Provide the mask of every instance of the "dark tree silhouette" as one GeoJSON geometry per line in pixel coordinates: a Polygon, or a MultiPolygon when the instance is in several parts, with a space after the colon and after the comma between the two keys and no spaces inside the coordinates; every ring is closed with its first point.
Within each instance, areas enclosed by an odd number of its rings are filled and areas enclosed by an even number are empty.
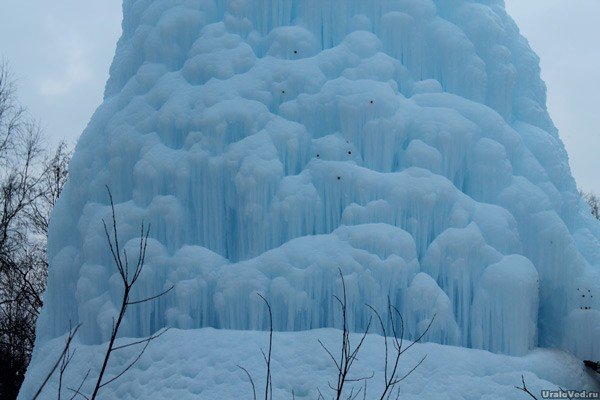
{"type": "Polygon", "coordinates": [[[38,229],[34,214],[40,220],[48,221],[51,210],[64,184],[69,154],[65,145],[61,145],[55,157],[47,157],[41,131],[18,102],[15,95],[15,86],[5,64],[0,64],[0,398],[10,400],[16,398],[29,362],[35,339],[35,325],[39,311],[42,305],[41,294],[45,288],[47,265],[45,249],[46,245],[47,222],[45,229],[38,229]],[[52,183],[47,178],[54,164],[61,164],[61,179],[52,183]],[[47,202],[53,197],[52,203],[47,202]]]}
{"type": "Polygon", "coordinates": [[[596,193],[580,191],[581,195],[583,198],[588,204],[591,212],[594,217],[600,220],[600,197],[595,194],[596,193]]]}

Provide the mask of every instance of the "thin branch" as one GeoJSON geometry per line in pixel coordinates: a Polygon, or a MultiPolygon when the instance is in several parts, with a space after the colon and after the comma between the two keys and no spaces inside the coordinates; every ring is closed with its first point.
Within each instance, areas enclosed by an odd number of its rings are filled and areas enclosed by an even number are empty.
{"type": "Polygon", "coordinates": [[[403,381],[411,375],[425,360],[426,360],[427,356],[426,354],[413,368],[400,378],[394,381],[392,385],[393,386],[403,381]]]}
{"type": "MultiPolygon", "coordinates": [[[[379,313],[372,306],[368,304],[366,304],[367,307],[373,311],[377,318],[379,322],[381,327],[384,340],[385,350],[385,357],[384,374],[384,378],[387,383],[388,379],[388,340],[385,325],[382,318],[379,313]]],[[[389,296],[388,298],[388,303],[389,301],[389,296]]]]}
{"type": "Polygon", "coordinates": [[[53,366],[49,373],[47,375],[43,382],[34,395],[32,400],[36,400],[39,396],[50,379],[51,377],[59,366],[69,349],[70,344],[75,336],[81,325],[82,324],[78,324],[72,332],[68,336],[64,347],[60,356],[53,366]]]}
{"type": "Polygon", "coordinates": [[[74,400],[77,395],[80,395],[86,399],[88,399],[85,395],[80,392],[81,389],[83,385],[87,379],[91,371],[89,368],[76,391],[68,387],[68,389],[74,392],[73,396],[68,400],[74,400]]]}
{"type": "MultiPolygon", "coordinates": [[[[353,382],[357,382],[370,379],[374,376],[374,372],[370,377],[354,378],[350,378],[350,373],[353,365],[356,360],[370,329],[372,322],[372,318],[370,318],[364,333],[356,347],[352,348],[350,337],[350,332],[348,327],[347,310],[347,293],[345,281],[342,271],[338,268],[340,278],[342,287],[342,297],[333,296],[336,301],[340,304],[342,315],[342,335],[340,355],[338,361],[331,351],[319,339],[319,343],[333,361],[337,371],[337,382],[335,386],[329,381],[328,385],[336,394],[336,400],[341,400],[344,395],[344,390],[347,383],[353,382]]],[[[362,388],[356,393],[355,388],[351,388],[349,394],[345,399],[354,399],[360,395],[362,388]]]]}
{"type": "Polygon", "coordinates": [[[158,333],[144,339],[130,343],[123,345],[113,347],[113,351],[115,351],[123,349],[134,346],[139,344],[146,343],[155,339],[161,336],[171,329],[168,327],[162,330],[158,333]]]}
{"type": "Polygon", "coordinates": [[[248,370],[243,367],[239,365],[236,366],[241,369],[247,376],[249,379],[252,386],[253,396],[253,400],[257,400],[256,389],[254,381],[251,375],[248,371],[248,370]]]}
{"type": "Polygon", "coordinates": [[[567,395],[567,399],[569,400],[573,400],[568,394],[568,392],[562,388],[563,387],[558,386],[559,390],[563,393],[567,395]]]}
{"type": "Polygon", "coordinates": [[[127,304],[128,306],[131,305],[139,304],[151,301],[163,296],[168,293],[175,288],[172,285],[170,288],[158,294],[148,298],[142,300],[134,301],[128,301],[127,304]]]}
{"type": "Polygon", "coordinates": [[[531,397],[533,399],[538,400],[536,396],[530,392],[526,385],[524,377],[524,375],[521,375],[522,381],[522,387],[515,386],[515,388],[525,393],[531,397]]]}
{"type": "Polygon", "coordinates": [[[172,288],[164,292],[150,298],[133,302],[130,301],[130,294],[142,271],[145,264],[145,260],[150,227],[145,229],[142,221],[141,228],[138,258],[132,276],[130,276],[129,266],[129,262],[126,249],[122,249],[123,256],[121,256],[115,208],[113,197],[109,187],[107,185],[107,189],[112,215],[112,229],[109,228],[105,220],[102,220],[105,234],[112,257],[116,268],[119,273],[123,286],[123,292],[120,309],[116,320],[113,319],[113,325],[109,342],[94,389],[91,400],[95,400],[100,389],[114,381],[131,369],[144,353],[151,341],[162,335],[166,330],[160,333],[139,341],[120,346],[115,346],[115,342],[126,312],[129,305],[141,303],[156,299],[170,291],[172,288]],[[107,381],[104,381],[104,376],[106,372],[111,355],[114,351],[142,343],[145,345],[139,354],[125,369],[115,376],[107,381]]]}
{"type": "Polygon", "coordinates": [[[323,400],[325,399],[319,388],[317,388],[318,393],[319,395],[317,400],[323,400]]]}
{"type": "Polygon", "coordinates": [[[123,370],[118,374],[114,377],[107,381],[101,384],[100,387],[101,388],[113,382],[123,375],[134,366],[144,353],[151,341],[147,341],[142,349],[135,359],[123,370]]]}
{"type": "MultiPolygon", "coordinates": [[[[69,347],[68,349],[67,347],[67,351],[62,359],[59,371],[59,378],[58,391],[57,396],[58,400],[61,400],[62,388],[63,377],[66,370],[68,366],[72,360],[75,354],[76,350],[75,348],[71,354],[69,347]]],[[[70,327],[69,332],[73,331],[70,327]]],[[[70,347],[70,344],[67,346],[70,347]]]]}
{"type": "Polygon", "coordinates": [[[405,349],[401,351],[401,355],[407,351],[422,340],[423,337],[427,334],[436,318],[437,314],[434,314],[426,329],[425,329],[423,333],[408,346],[405,349]]]}
{"type": "Polygon", "coordinates": [[[319,338],[318,341],[318,342],[321,346],[327,353],[330,357],[334,363],[338,371],[342,369],[341,368],[337,362],[337,361],[331,352],[323,343],[319,338]]]}
{"type": "Polygon", "coordinates": [[[79,390],[81,389],[76,389],[78,390],[71,388],[67,388],[71,391],[74,392],[72,399],[73,399],[78,395],[83,397],[84,399],[89,400],[90,400],[89,397],[88,397],[79,390]]]}
{"type": "MultiPolygon", "coordinates": [[[[396,353],[390,368],[388,351],[389,353],[388,339],[384,321],[379,312],[367,303],[367,307],[371,309],[376,316],[380,324],[384,337],[385,354],[384,359],[384,389],[379,398],[379,400],[389,399],[397,385],[411,375],[425,360],[427,356],[424,357],[407,373],[398,379],[398,372],[401,356],[424,337],[430,329],[435,319],[435,314],[425,330],[413,343],[406,348],[403,348],[404,325],[404,321],[401,314],[397,308],[391,304],[391,301],[388,295],[388,316],[393,335],[391,340],[396,353]],[[394,315],[397,315],[400,325],[400,334],[398,335],[394,315]]],[[[398,387],[397,398],[399,397],[400,392],[398,387]]]]}
{"type": "Polygon", "coordinates": [[[269,341],[268,355],[269,356],[265,357],[263,352],[263,358],[264,356],[267,368],[266,382],[265,395],[265,400],[269,400],[272,396],[271,371],[271,357],[272,353],[273,333],[273,326],[272,311],[271,306],[267,300],[259,293],[257,293],[260,298],[264,301],[268,309],[269,315],[269,326],[270,324],[269,341]]]}

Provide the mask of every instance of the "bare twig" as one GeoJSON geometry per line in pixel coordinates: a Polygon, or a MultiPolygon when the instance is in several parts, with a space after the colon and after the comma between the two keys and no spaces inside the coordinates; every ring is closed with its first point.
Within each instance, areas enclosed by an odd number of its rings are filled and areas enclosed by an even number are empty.
{"type": "Polygon", "coordinates": [[[105,382],[103,382],[99,387],[103,387],[107,385],[116,380],[123,375],[130,369],[134,366],[144,353],[150,343],[150,339],[149,341],[147,341],[142,349],[131,363],[129,363],[127,367],[114,377],[105,382]]]}
{"type": "MultiPolygon", "coordinates": [[[[267,354],[261,349],[260,350],[264,360],[266,367],[266,382],[265,386],[264,399],[268,400],[272,399],[272,385],[271,362],[273,342],[273,326],[272,309],[270,304],[262,294],[258,293],[257,294],[262,300],[266,305],[268,310],[269,316],[269,345],[267,354]]],[[[237,365],[248,377],[252,386],[254,400],[257,398],[255,384],[253,379],[251,375],[244,367],[237,365]]]]}
{"type": "Polygon", "coordinates": [[[146,343],[158,338],[171,329],[169,328],[165,328],[156,334],[155,334],[143,339],[130,343],[123,345],[113,347],[113,351],[115,351],[123,349],[134,346],[140,344],[146,343]]]}
{"type": "Polygon", "coordinates": [[[572,396],[571,398],[568,394],[568,391],[564,390],[562,387],[558,386],[559,390],[565,394],[566,394],[566,396],[568,400],[572,400],[572,396]]]}
{"type": "Polygon", "coordinates": [[[77,396],[81,396],[82,397],[86,400],[90,400],[89,397],[88,397],[80,391],[80,388],[78,389],[69,388],[70,391],[74,392],[72,399],[73,399],[77,396]]]}
{"type": "Polygon", "coordinates": [[[272,311],[271,306],[267,300],[258,292],[258,295],[265,303],[268,309],[269,317],[269,324],[270,328],[269,335],[269,343],[268,354],[266,357],[263,351],[263,356],[265,359],[267,370],[266,377],[265,400],[272,399],[272,387],[271,364],[272,349],[273,337],[273,326],[272,311]]]}
{"type": "Polygon", "coordinates": [[[112,213],[111,218],[112,225],[110,229],[105,220],[102,221],[109,249],[123,285],[123,292],[120,309],[117,317],[113,322],[110,339],[94,389],[90,399],[95,400],[101,388],[113,382],[122,376],[138,362],[151,342],[165,333],[168,329],[144,339],[131,343],[119,346],[114,346],[128,306],[142,303],[157,299],[171,291],[172,287],[154,296],[145,299],[134,301],[130,300],[131,291],[137,282],[142,272],[145,262],[146,252],[150,227],[145,228],[144,223],[141,224],[137,261],[131,270],[126,249],[121,250],[118,233],[115,208],[112,194],[109,188],[107,188],[112,213]],[[133,360],[119,373],[105,382],[104,378],[112,352],[133,346],[138,344],[144,344],[142,349],[133,360]]]}
{"type": "Polygon", "coordinates": [[[243,367],[239,365],[237,367],[243,371],[249,379],[250,382],[252,386],[253,396],[253,400],[257,400],[256,389],[254,381],[251,375],[248,371],[248,370],[243,367]]]}
{"type": "Polygon", "coordinates": [[[174,288],[173,284],[170,288],[156,295],[141,300],[133,301],[129,301],[127,304],[128,306],[131,305],[139,304],[151,301],[163,296],[164,295],[168,293],[174,288]]]}
{"type": "Polygon", "coordinates": [[[322,393],[318,387],[317,390],[319,395],[317,399],[318,400],[323,400],[325,399],[322,393]]]}
{"type": "MultiPolygon", "coordinates": [[[[370,328],[372,322],[372,318],[370,318],[364,333],[356,347],[352,348],[350,337],[350,331],[348,326],[347,309],[347,292],[344,277],[340,268],[338,270],[342,285],[342,298],[335,296],[334,297],[341,306],[342,316],[342,329],[341,352],[339,359],[336,359],[331,350],[326,347],[320,340],[318,341],[321,346],[326,352],[332,360],[337,370],[337,381],[335,386],[329,381],[328,386],[335,392],[336,400],[342,400],[346,384],[350,382],[356,382],[370,379],[374,376],[357,378],[350,378],[350,373],[353,365],[357,358],[359,352],[363,345],[370,328]]],[[[351,388],[351,393],[345,398],[350,399],[356,398],[362,389],[355,393],[353,388],[351,388]]]]}
{"type": "MultiPolygon", "coordinates": [[[[68,366],[72,360],[75,354],[76,348],[71,353],[70,348],[70,342],[67,342],[65,346],[66,348],[66,352],[61,362],[59,370],[59,381],[57,397],[58,400],[61,400],[62,389],[63,377],[66,370],[68,366]]],[[[72,332],[72,327],[69,330],[69,337],[72,332]]]]}
{"type": "Polygon", "coordinates": [[[527,387],[525,382],[524,375],[521,375],[522,381],[522,387],[515,386],[515,388],[525,393],[531,397],[533,399],[537,400],[537,397],[532,393],[530,391],[527,387]]]}
{"type": "Polygon", "coordinates": [[[398,372],[401,356],[423,338],[430,329],[435,319],[435,314],[425,330],[425,331],[408,346],[403,349],[404,321],[401,314],[397,308],[391,304],[391,301],[388,295],[387,304],[388,316],[392,331],[392,337],[388,339],[386,327],[382,317],[377,310],[367,304],[367,307],[371,309],[376,316],[381,328],[384,339],[385,352],[384,361],[384,389],[379,399],[382,400],[389,398],[394,390],[395,386],[410,376],[425,360],[427,356],[423,357],[413,368],[400,378],[398,376],[398,372]],[[389,350],[388,340],[391,340],[396,353],[392,363],[390,365],[388,352],[389,350]],[[399,320],[400,324],[400,332],[397,331],[396,325],[399,320]],[[396,314],[397,320],[394,319],[396,314]]]}
{"type": "Polygon", "coordinates": [[[78,324],[69,334],[62,352],[60,356],[53,366],[41,385],[33,396],[32,400],[36,400],[39,396],[48,382],[67,354],[69,350],[70,345],[81,325],[82,324],[78,324]]]}
{"type": "Polygon", "coordinates": [[[73,392],[74,392],[72,396],[69,400],[73,400],[79,395],[85,398],[86,399],[88,399],[87,396],[86,396],[80,392],[81,389],[83,385],[87,379],[91,371],[92,370],[88,369],[79,386],[76,390],[69,388],[67,388],[73,392]]]}

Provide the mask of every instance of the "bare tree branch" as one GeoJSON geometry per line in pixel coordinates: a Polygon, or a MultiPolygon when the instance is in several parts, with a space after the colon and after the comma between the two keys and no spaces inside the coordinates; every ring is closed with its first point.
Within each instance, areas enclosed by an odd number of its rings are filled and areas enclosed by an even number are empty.
{"type": "Polygon", "coordinates": [[[134,366],[144,353],[150,343],[149,339],[145,344],[141,351],[138,354],[134,360],[124,369],[118,374],[116,376],[101,384],[100,387],[103,387],[107,385],[116,380],[123,375],[134,366]]]}
{"type": "Polygon", "coordinates": [[[263,351],[263,356],[265,359],[267,371],[266,377],[265,400],[272,399],[272,388],[271,365],[272,346],[273,340],[273,326],[272,311],[271,306],[267,300],[259,293],[257,293],[259,297],[263,300],[266,305],[268,309],[269,317],[269,328],[270,326],[269,335],[269,341],[268,356],[265,356],[263,351]]]}
{"type": "Polygon", "coordinates": [[[130,296],[132,289],[136,284],[145,264],[145,260],[150,227],[145,228],[144,223],[141,224],[140,233],[139,249],[136,263],[132,274],[130,274],[129,265],[129,259],[125,249],[121,250],[118,231],[114,201],[110,188],[106,186],[111,208],[111,217],[112,225],[110,229],[106,222],[102,221],[109,249],[123,285],[123,291],[120,308],[117,318],[113,320],[113,325],[109,342],[93,392],[91,396],[91,400],[95,400],[101,388],[113,382],[122,376],[134,366],[140,359],[151,342],[166,332],[166,330],[142,340],[119,346],[115,346],[115,342],[126,312],[129,305],[145,302],[159,298],[169,292],[172,288],[164,292],[150,298],[139,301],[130,302],[130,296]],[[130,364],[113,377],[105,381],[104,378],[112,352],[135,345],[138,344],[144,344],[142,349],[130,364]]]}
{"type": "Polygon", "coordinates": [[[141,340],[130,343],[123,345],[113,347],[113,351],[115,351],[123,349],[137,345],[149,342],[161,336],[167,332],[171,328],[165,328],[158,333],[150,336],[141,340]]]}
{"type": "Polygon", "coordinates": [[[253,400],[257,400],[256,389],[254,381],[251,375],[248,371],[248,370],[243,367],[239,365],[236,366],[243,371],[249,379],[252,386],[253,396],[253,400]]]}
{"type": "Polygon", "coordinates": [[[51,369],[44,380],[41,385],[33,396],[32,400],[36,400],[39,396],[50,379],[51,377],[59,366],[63,359],[65,357],[69,350],[70,345],[81,325],[82,324],[78,324],[69,334],[62,352],[60,356],[51,369]]]}
{"type": "Polygon", "coordinates": [[[49,203],[50,193],[60,191],[67,175],[68,156],[62,157],[61,180],[57,185],[49,186],[50,161],[40,127],[27,113],[24,107],[20,106],[15,95],[16,87],[6,64],[0,61],[0,366],[0,397],[16,398],[30,360],[35,340],[35,324],[42,305],[42,294],[45,288],[47,272],[47,257],[45,251],[47,240],[47,226],[55,201],[49,203]]]}
{"type": "MultiPolygon", "coordinates": [[[[74,349],[71,353],[70,348],[70,342],[68,342],[65,347],[66,347],[66,352],[61,362],[59,372],[59,381],[57,397],[58,400],[61,400],[62,388],[63,378],[65,371],[75,355],[76,349],[74,349]]],[[[70,326],[69,330],[70,334],[72,332],[72,328],[70,326]]]]}
{"type": "Polygon", "coordinates": [[[69,400],[73,400],[78,396],[76,395],[80,395],[86,399],[88,399],[85,395],[80,392],[81,389],[83,385],[87,379],[91,371],[89,368],[88,370],[84,376],[78,388],[75,390],[71,388],[67,388],[75,393],[69,398],[69,400]]]}
{"type": "MultiPolygon", "coordinates": [[[[350,339],[350,331],[348,326],[347,307],[347,293],[345,281],[342,271],[338,268],[342,286],[342,299],[334,295],[334,299],[340,304],[342,316],[342,334],[340,355],[337,361],[332,351],[319,340],[319,343],[333,361],[337,371],[337,382],[335,385],[328,381],[328,386],[335,392],[336,400],[341,400],[344,395],[344,391],[347,383],[361,381],[370,379],[374,376],[357,378],[351,378],[350,374],[353,364],[354,364],[367,336],[372,322],[372,318],[370,318],[364,333],[356,347],[352,347],[350,339]]],[[[350,393],[345,399],[354,399],[361,392],[355,393],[352,387],[350,393]]]]}
{"type": "Polygon", "coordinates": [[[139,304],[151,301],[163,296],[164,295],[168,293],[173,289],[174,289],[174,286],[171,286],[170,288],[158,294],[151,297],[136,301],[129,301],[127,304],[128,306],[131,305],[139,304]]]}
{"type": "Polygon", "coordinates": [[[524,377],[524,375],[521,375],[522,381],[522,387],[515,386],[515,388],[525,393],[531,397],[533,399],[537,400],[537,398],[534,394],[530,392],[526,385],[524,377]]]}

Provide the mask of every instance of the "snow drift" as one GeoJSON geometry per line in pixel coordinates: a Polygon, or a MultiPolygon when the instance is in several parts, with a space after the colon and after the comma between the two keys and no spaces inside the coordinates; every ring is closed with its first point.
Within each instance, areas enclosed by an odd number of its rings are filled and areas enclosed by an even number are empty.
{"type": "MultiPolygon", "coordinates": [[[[109,400],[240,400],[252,399],[252,387],[247,377],[236,365],[240,365],[252,372],[259,399],[263,394],[265,381],[263,359],[259,349],[268,345],[268,332],[217,330],[206,328],[195,330],[171,330],[152,343],[136,365],[121,378],[104,387],[99,398],[109,400]]],[[[451,400],[470,400],[527,399],[526,395],[516,390],[514,386],[521,383],[521,374],[524,374],[529,389],[538,395],[541,390],[570,390],[598,392],[600,388],[599,382],[585,372],[583,364],[573,356],[552,350],[537,349],[522,357],[514,357],[477,350],[427,343],[416,345],[404,354],[399,369],[403,377],[426,355],[425,362],[401,384],[402,400],[446,399],[451,400]]],[[[312,400],[319,398],[318,389],[327,398],[331,398],[328,382],[335,381],[337,371],[331,360],[319,345],[318,340],[333,349],[339,345],[340,332],[332,329],[319,329],[306,332],[276,332],[273,343],[273,399],[278,400],[289,400],[293,390],[295,399],[312,400]]],[[[368,335],[353,370],[354,376],[373,376],[368,382],[366,399],[378,399],[383,390],[385,345],[380,335],[368,335]]],[[[100,365],[106,345],[77,345],[77,353],[65,374],[63,384],[63,399],[72,397],[67,387],[78,388],[90,366],[100,365]]],[[[36,349],[39,361],[28,372],[28,385],[23,386],[19,399],[30,400],[64,346],[64,337],[48,341],[42,348],[36,349]]],[[[118,352],[108,369],[108,376],[114,376],[123,370],[140,351],[136,348],[129,348],[118,352]]],[[[56,375],[39,398],[53,400],[57,398],[58,380],[56,375]]],[[[95,370],[83,386],[83,393],[91,393],[95,370]]],[[[351,338],[352,343],[359,343],[361,334],[354,334],[351,338]]],[[[363,389],[363,381],[353,386],[349,381],[348,385],[363,389]]],[[[130,343],[129,339],[122,339],[118,344],[130,343]]]]}
{"type": "Polygon", "coordinates": [[[120,299],[119,280],[108,250],[101,220],[110,216],[106,184],[115,197],[120,234],[127,246],[137,246],[141,221],[152,224],[146,268],[133,296],[145,298],[174,285],[174,290],[157,301],[129,308],[122,334],[133,338],[150,334],[165,326],[180,328],[265,329],[269,321],[256,293],[263,293],[272,303],[276,330],[302,330],[337,326],[340,316],[332,297],[339,290],[339,267],[348,286],[352,330],[362,331],[370,314],[365,302],[383,311],[388,297],[404,312],[408,339],[415,338],[435,315],[427,340],[521,356],[536,346],[562,347],[581,357],[599,357],[600,315],[600,224],[591,217],[571,175],[566,152],[545,108],[545,84],[540,80],[538,60],[505,10],[502,0],[354,0],[125,0],[123,29],[102,104],[81,137],[71,164],[69,182],[54,212],[49,241],[49,281],[38,329],[38,346],[64,334],[72,323],[81,322],[81,341],[94,345],[107,340],[120,299]]]}

